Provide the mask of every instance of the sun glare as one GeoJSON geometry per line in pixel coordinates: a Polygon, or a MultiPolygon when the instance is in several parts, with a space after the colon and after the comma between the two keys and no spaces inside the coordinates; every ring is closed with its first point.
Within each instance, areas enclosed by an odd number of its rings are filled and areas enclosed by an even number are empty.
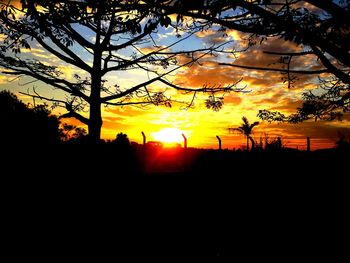
{"type": "Polygon", "coordinates": [[[182,131],[176,128],[165,128],[157,132],[152,133],[153,138],[158,141],[160,141],[164,143],[180,143],[184,140],[182,136],[182,131]]]}

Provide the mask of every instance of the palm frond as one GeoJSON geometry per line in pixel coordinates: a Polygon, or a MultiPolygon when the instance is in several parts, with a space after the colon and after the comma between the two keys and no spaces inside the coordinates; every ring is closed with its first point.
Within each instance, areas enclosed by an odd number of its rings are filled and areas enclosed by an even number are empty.
{"type": "Polygon", "coordinates": [[[244,129],[241,128],[243,127],[239,127],[235,128],[229,128],[230,131],[234,131],[239,132],[243,134],[245,133],[244,129]]]}
{"type": "Polygon", "coordinates": [[[259,122],[253,122],[255,123],[251,124],[251,128],[254,128],[255,126],[259,125],[259,122]]]}
{"type": "Polygon", "coordinates": [[[243,116],[242,119],[244,124],[248,126],[250,125],[248,120],[247,117],[243,116]]]}

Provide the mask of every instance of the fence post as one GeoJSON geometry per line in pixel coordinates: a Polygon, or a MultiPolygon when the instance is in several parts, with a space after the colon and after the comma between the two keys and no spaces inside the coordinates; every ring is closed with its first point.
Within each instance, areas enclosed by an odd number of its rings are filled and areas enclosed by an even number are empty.
{"type": "Polygon", "coordinates": [[[307,137],[307,152],[310,152],[311,148],[310,137],[307,137]]]}
{"type": "Polygon", "coordinates": [[[187,138],[182,132],[182,136],[184,139],[184,149],[187,149],[187,138]]]}
{"type": "Polygon", "coordinates": [[[182,136],[184,140],[184,144],[183,157],[183,171],[186,172],[187,170],[187,161],[188,163],[187,158],[187,136],[186,138],[185,134],[182,133],[182,136]]]}
{"type": "Polygon", "coordinates": [[[143,137],[143,145],[147,144],[146,143],[146,136],[144,132],[142,131],[141,133],[143,137]]]}
{"type": "Polygon", "coordinates": [[[219,146],[219,150],[222,150],[222,145],[221,138],[218,136],[215,137],[218,139],[219,146]]]}

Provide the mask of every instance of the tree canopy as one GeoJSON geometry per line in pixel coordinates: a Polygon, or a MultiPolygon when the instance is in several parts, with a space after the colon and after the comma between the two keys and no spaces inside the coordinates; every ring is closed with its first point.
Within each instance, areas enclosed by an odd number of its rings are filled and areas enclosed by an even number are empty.
{"type": "Polygon", "coordinates": [[[239,0],[235,1],[219,0],[188,1],[180,0],[171,1],[163,0],[157,1],[151,0],[146,2],[155,4],[161,9],[184,16],[191,17],[196,20],[207,22],[209,26],[214,24],[222,26],[221,30],[232,29],[249,34],[249,45],[245,51],[249,51],[252,46],[258,45],[271,38],[279,38],[296,43],[300,47],[300,51],[295,52],[267,51],[260,51],[268,55],[276,57],[276,67],[260,67],[249,65],[242,65],[234,63],[224,63],[223,65],[250,70],[279,71],[290,89],[293,85],[298,85],[297,80],[299,75],[312,75],[320,77],[318,88],[305,92],[303,96],[304,102],[302,106],[298,108],[297,113],[287,116],[282,113],[265,110],[261,110],[259,115],[262,119],[267,120],[298,122],[314,117],[318,119],[333,119],[350,110],[350,78],[349,74],[350,66],[350,23],[348,18],[350,14],[350,1],[346,0],[333,1],[329,0],[320,1],[308,0],[304,1],[294,0],[281,1],[277,0],[239,0]],[[293,62],[301,61],[305,58],[318,62],[312,67],[308,65],[293,67],[293,62]]]}
{"type": "Polygon", "coordinates": [[[218,31],[235,30],[248,34],[248,46],[242,50],[232,50],[231,54],[245,52],[273,38],[278,38],[295,43],[299,47],[297,51],[261,50],[265,55],[273,57],[276,61],[273,65],[261,66],[236,64],[234,58],[231,63],[219,61],[219,65],[250,70],[280,72],[283,79],[290,89],[298,85],[298,75],[308,75],[320,78],[316,89],[304,91],[302,105],[295,114],[289,115],[279,112],[263,109],[259,111],[259,117],[264,120],[298,122],[311,118],[322,119],[334,119],[349,111],[350,99],[350,38],[350,24],[347,18],[350,13],[350,1],[346,0],[333,1],[267,0],[207,0],[195,1],[177,0],[73,1],[22,0],[19,5],[12,5],[12,1],[0,2],[0,33],[4,40],[0,47],[0,65],[2,73],[18,76],[29,76],[65,93],[67,96],[53,97],[40,94],[34,89],[26,95],[50,101],[56,106],[64,107],[68,112],[61,117],[74,117],[88,126],[90,139],[98,141],[101,134],[102,119],[101,106],[148,105],[161,105],[170,107],[174,101],[166,92],[166,87],[185,94],[192,93],[195,99],[197,92],[209,93],[206,106],[218,111],[223,105],[222,98],[217,93],[232,91],[241,91],[235,85],[240,80],[225,87],[219,86],[195,88],[182,87],[172,82],[170,75],[183,68],[191,66],[205,56],[218,52],[225,52],[223,43],[199,49],[187,48],[179,48],[181,42],[185,41],[195,33],[219,25],[218,31]],[[109,82],[108,78],[117,72],[131,72],[136,69],[143,71],[145,77],[137,84],[122,84],[109,82]],[[172,27],[179,37],[175,42],[159,45],[155,36],[168,27],[172,27]],[[52,55],[52,61],[41,61],[24,55],[22,51],[39,47],[52,55]],[[74,71],[74,77],[68,79],[61,67],[69,65],[74,71]],[[85,59],[81,52],[89,53],[89,58],[85,59]],[[311,62],[303,63],[306,59],[311,62]]]}
{"type": "MultiPolygon", "coordinates": [[[[0,32],[5,40],[0,46],[0,65],[2,73],[17,76],[28,76],[49,85],[52,89],[62,91],[67,95],[55,97],[40,93],[34,88],[26,94],[36,98],[46,100],[68,111],[60,117],[73,117],[87,125],[90,139],[95,142],[100,140],[102,123],[101,106],[150,105],[171,107],[173,100],[166,93],[166,88],[174,89],[181,93],[192,93],[194,98],[197,92],[209,93],[207,107],[217,110],[223,103],[215,98],[215,94],[232,90],[239,91],[235,84],[225,86],[203,87],[195,89],[176,85],[169,76],[182,68],[190,66],[205,56],[225,51],[224,44],[196,49],[192,47],[182,48],[178,45],[189,38],[200,29],[185,25],[181,26],[180,20],[174,21],[165,13],[158,10],[155,2],[130,0],[126,1],[107,0],[103,1],[71,1],[21,0],[19,5],[13,5],[13,1],[0,2],[0,32]],[[144,76],[138,84],[109,82],[109,78],[116,72],[130,72],[134,70],[141,70],[144,76]],[[161,29],[176,25],[178,39],[164,45],[159,45],[155,36],[161,29]],[[39,48],[51,55],[50,60],[42,61],[34,57],[28,57],[24,51],[39,48]],[[65,67],[74,73],[73,78],[68,78],[61,69],[65,67]]],[[[190,106],[194,100],[188,101],[190,106]]]]}
{"type": "Polygon", "coordinates": [[[43,104],[33,106],[27,105],[22,102],[12,93],[8,91],[0,91],[0,120],[1,124],[0,135],[0,140],[2,145],[7,144],[12,146],[17,145],[38,145],[59,143],[61,135],[59,128],[59,121],[57,117],[53,116],[47,106],[43,104]]]}

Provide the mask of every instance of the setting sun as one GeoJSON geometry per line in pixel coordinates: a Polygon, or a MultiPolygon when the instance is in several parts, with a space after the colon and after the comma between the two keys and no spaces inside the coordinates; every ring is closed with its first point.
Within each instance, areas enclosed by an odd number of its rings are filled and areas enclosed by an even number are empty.
{"type": "Polygon", "coordinates": [[[157,132],[152,133],[153,138],[158,141],[160,141],[164,143],[180,143],[184,140],[182,136],[182,131],[176,128],[165,128],[157,132]]]}

